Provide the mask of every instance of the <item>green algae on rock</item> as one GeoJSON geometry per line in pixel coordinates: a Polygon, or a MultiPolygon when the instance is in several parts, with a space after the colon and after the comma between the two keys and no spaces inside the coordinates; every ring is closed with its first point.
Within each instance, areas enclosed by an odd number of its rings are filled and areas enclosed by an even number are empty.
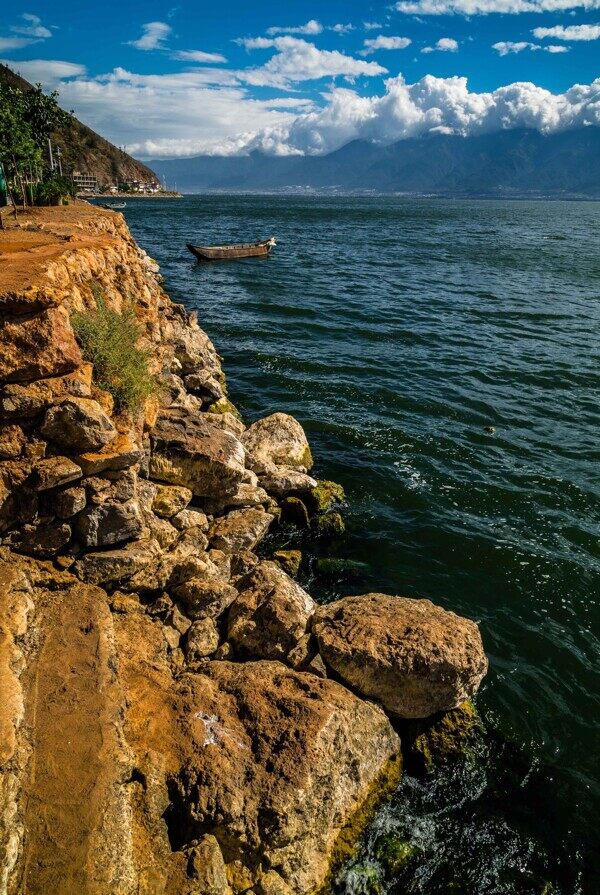
{"type": "Polygon", "coordinates": [[[222,414],[229,413],[233,414],[236,418],[241,420],[241,415],[239,411],[231,401],[227,397],[223,397],[209,405],[206,412],[214,414],[222,414]]]}
{"type": "Polygon", "coordinates": [[[393,879],[397,877],[406,870],[407,866],[418,851],[417,847],[407,840],[398,838],[391,834],[386,834],[378,842],[375,854],[378,861],[382,866],[388,878],[393,879]]]}
{"type": "Polygon", "coordinates": [[[466,700],[457,708],[424,721],[410,722],[407,726],[407,734],[404,741],[408,761],[413,768],[423,773],[431,773],[437,766],[467,755],[472,747],[477,734],[483,730],[483,724],[471,700],[466,700]]]}
{"type": "Polygon", "coordinates": [[[274,559],[286,573],[293,577],[297,577],[302,560],[302,552],[299,550],[290,549],[292,550],[278,550],[274,552],[273,557],[274,559]]]}
{"type": "Polygon", "coordinates": [[[327,512],[329,513],[320,514],[315,517],[312,523],[312,527],[317,536],[321,538],[331,538],[343,534],[345,530],[345,523],[340,513],[336,512],[327,512]]]}
{"type": "Polygon", "coordinates": [[[308,493],[305,498],[309,510],[313,513],[324,513],[331,509],[332,506],[339,504],[345,501],[345,493],[343,487],[334,481],[324,480],[318,480],[318,485],[308,493]]]}

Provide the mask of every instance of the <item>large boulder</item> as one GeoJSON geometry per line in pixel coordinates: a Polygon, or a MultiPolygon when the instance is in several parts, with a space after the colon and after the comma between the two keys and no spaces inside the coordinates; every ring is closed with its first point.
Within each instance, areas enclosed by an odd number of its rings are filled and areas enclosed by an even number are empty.
{"type": "Polygon", "coordinates": [[[406,719],[425,718],[437,712],[454,709],[477,690],[488,667],[478,626],[472,621],[445,610],[428,600],[407,598],[372,593],[363,596],[347,597],[317,609],[312,626],[321,654],[328,666],[347,683],[366,697],[375,698],[392,714],[406,719]]]}
{"type": "Polygon", "coordinates": [[[245,475],[245,452],[240,442],[235,436],[213,424],[208,414],[189,415],[176,410],[167,410],[159,417],[151,435],[152,451],[149,468],[152,479],[189,488],[195,496],[213,499],[234,494],[245,475]]]}
{"type": "Polygon", "coordinates": [[[40,431],[45,438],[63,446],[71,452],[96,450],[114,439],[117,434],[114,424],[103,410],[98,402],[90,398],[70,397],[48,410],[40,431]]]}
{"type": "Polygon", "coordinates": [[[235,663],[219,661],[210,663],[203,674],[184,675],[180,687],[187,714],[178,721],[188,754],[170,788],[174,801],[172,811],[186,846],[210,833],[218,839],[230,880],[246,880],[240,889],[271,892],[310,893],[326,880],[337,837],[349,820],[382,785],[396,780],[400,742],[384,713],[374,704],[361,700],[337,683],[286,668],[278,662],[235,663]]]}
{"type": "Polygon", "coordinates": [[[238,655],[245,658],[278,659],[283,660],[306,632],[309,620],[315,608],[313,599],[274,562],[265,561],[258,564],[250,573],[239,580],[236,584],[240,594],[230,608],[228,619],[228,637],[238,655]]]}
{"type": "Polygon", "coordinates": [[[312,466],[312,458],[309,445],[302,427],[299,422],[286,413],[275,413],[254,423],[239,437],[247,451],[249,467],[259,475],[273,472],[275,466],[286,466],[305,472],[312,466]]]}

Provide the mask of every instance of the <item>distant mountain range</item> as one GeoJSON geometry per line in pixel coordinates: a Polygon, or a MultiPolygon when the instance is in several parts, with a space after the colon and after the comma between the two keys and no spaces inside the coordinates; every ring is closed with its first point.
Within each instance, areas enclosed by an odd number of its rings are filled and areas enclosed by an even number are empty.
{"type": "MultiPolygon", "coordinates": [[[[158,179],[154,171],[145,164],[135,159],[96,133],[72,115],[69,123],[53,135],[52,141],[55,147],[60,147],[63,168],[66,173],[77,171],[95,176],[99,184],[108,185],[121,181],[154,181],[158,179]]],[[[32,85],[5,65],[0,64],[0,82],[24,91],[32,90],[32,85]]]]}
{"type": "Polygon", "coordinates": [[[600,197],[600,127],[589,127],[545,136],[534,130],[511,130],[471,137],[440,135],[407,139],[383,146],[356,140],[325,156],[272,157],[255,150],[249,156],[230,157],[202,156],[182,159],[154,160],[149,163],[171,188],[190,193],[206,190],[279,190],[304,188],[398,192],[455,196],[497,196],[600,197]]]}

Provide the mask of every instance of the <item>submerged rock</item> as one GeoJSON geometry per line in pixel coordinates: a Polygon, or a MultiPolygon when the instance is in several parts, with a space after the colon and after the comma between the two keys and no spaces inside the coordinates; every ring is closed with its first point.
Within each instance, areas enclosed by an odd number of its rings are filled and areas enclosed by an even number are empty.
{"type": "Polygon", "coordinates": [[[315,517],[312,524],[313,529],[318,537],[325,539],[331,539],[344,533],[345,529],[345,523],[340,513],[336,512],[327,512],[329,513],[320,514],[315,517]]]}
{"type": "Polygon", "coordinates": [[[294,525],[299,528],[310,528],[310,520],[307,508],[301,499],[295,496],[287,496],[281,503],[281,522],[294,525]]]}
{"type": "Polygon", "coordinates": [[[347,597],[317,609],[313,622],[313,627],[323,659],[341,678],[365,696],[377,699],[389,713],[404,718],[422,718],[455,708],[476,692],[487,670],[487,662],[477,624],[436,606],[428,600],[397,597],[374,593],[355,597],[347,597]]]}
{"type": "Polygon", "coordinates": [[[246,576],[236,583],[240,594],[229,609],[228,624],[228,638],[232,643],[237,654],[245,658],[284,659],[306,632],[309,619],[315,607],[313,599],[274,562],[265,561],[260,563],[246,576]]]}

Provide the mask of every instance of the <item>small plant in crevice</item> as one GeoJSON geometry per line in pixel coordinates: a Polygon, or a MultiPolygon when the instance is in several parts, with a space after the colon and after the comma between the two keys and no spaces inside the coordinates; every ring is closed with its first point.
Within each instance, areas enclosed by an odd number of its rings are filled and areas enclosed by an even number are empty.
{"type": "Polygon", "coordinates": [[[145,400],[157,391],[157,384],[150,370],[150,350],[137,346],[142,332],[132,309],[126,309],[120,314],[108,307],[97,283],[92,287],[96,303],[96,310],[72,314],[71,322],[85,360],[93,364],[95,384],[112,395],[118,409],[136,411],[144,404],[145,400]]]}

